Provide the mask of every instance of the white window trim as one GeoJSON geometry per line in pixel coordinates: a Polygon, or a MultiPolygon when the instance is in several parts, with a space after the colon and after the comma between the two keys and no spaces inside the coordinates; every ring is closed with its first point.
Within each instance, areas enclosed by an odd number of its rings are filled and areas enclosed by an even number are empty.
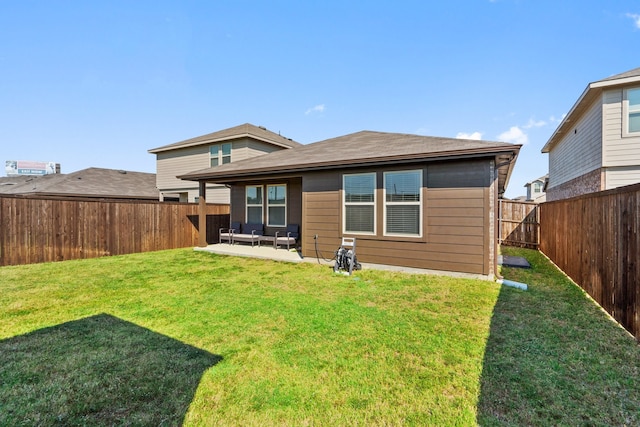
{"type": "Polygon", "coordinates": [[[247,185],[245,188],[245,222],[249,224],[248,213],[249,207],[261,207],[261,224],[264,217],[264,210],[265,198],[264,189],[262,185],[247,185]],[[248,192],[249,188],[262,188],[262,204],[248,204],[248,192]]]}
{"type": "Polygon", "coordinates": [[[634,87],[630,88],[623,89],[622,114],[622,137],[636,137],[640,136],[640,131],[633,132],[629,132],[629,117],[630,113],[640,112],[640,107],[636,107],[632,109],[629,107],[628,92],[634,90],[640,90],[640,87],[634,87]]]}
{"type": "Polygon", "coordinates": [[[343,234],[366,235],[376,235],[377,231],[377,210],[376,206],[377,200],[377,177],[375,172],[370,173],[365,173],[343,174],[342,185],[342,228],[343,234]],[[345,188],[346,178],[353,176],[372,176],[374,181],[373,202],[346,202],[346,193],[345,188]],[[373,232],[353,231],[346,230],[346,205],[353,206],[373,206],[373,232]]]}
{"type": "Polygon", "coordinates": [[[409,170],[389,171],[383,173],[383,205],[384,203],[383,212],[383,219],[384,229],[383,234],[384,236],[403,237],[409,237],[422,238],[423,234],[423,225],[424,221],[423,212],[423,202],[424,198],[423,191],[423,172],[420,168],[416,170],[409,170]],[[419,181],[420,185],[419,190],[419,201],[415,202],[388,202],[386,198],[386,178],[388,174],[409,173],[412,172],[419,172],[419,181]],[[419,234],[399,233],[387,233],[387,205],[419,205],[419,234]]]}
{"type": "Polygon", "coordinates": [[[266,190],[262,201],[266,200],[266,204],[267,208],[266,210],[267,214],[267,226],[274,227],[286,227],[288,222],[287,213],[287,201],[288,191],[286,183],[279,184],[270,184],[266,185],[266,190]],[[269,187],[278,187],[282,185],[285,189],[285,201],[284,205],[276,204],[272,206],[280,207],[284,206],[285,213],[284,218],[284,225],[278,224],[271,224],[269,216],[269,197],[268,193],[269,191],[269,187]]]}

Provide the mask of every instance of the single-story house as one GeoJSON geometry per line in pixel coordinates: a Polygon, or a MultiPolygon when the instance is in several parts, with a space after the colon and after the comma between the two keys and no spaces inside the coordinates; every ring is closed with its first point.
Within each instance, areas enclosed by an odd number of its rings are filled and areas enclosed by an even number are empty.
{"type": "MultiPolygon", "coordinates": [[[[206,184],[213,183],[228,185],[231,190],[231,221],[245,223],[262,222],[267,234],[273,234],[291,224],[299,224],[301,256],[314,257],[320,254],[331,257],[344,237],[355,237],[357,241],[357,257],[362,262],[477,274],[494,277],[497,267],[497,225],[498,199],[504,193],[521,146],[507,143],[433,137],[406,134],[363,131],[272,153],[250,159],[191,172],[177,178],[199,182],[201,208],[206,202],[206,184]]],[[[200,245],[205,246],[205,223],[200,222],[200,245]]]]}

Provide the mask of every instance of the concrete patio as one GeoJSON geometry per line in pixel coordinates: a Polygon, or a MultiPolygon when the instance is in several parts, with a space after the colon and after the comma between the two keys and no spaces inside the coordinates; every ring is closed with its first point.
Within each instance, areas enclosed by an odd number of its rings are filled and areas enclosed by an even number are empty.
{"type": "MultiPolygon", "coordinates": [[[[302,262],[315,263],[332,267],[335,264],[333,260],[328,261],[312,257],[303,257],[297,250],[275,249],[271,246],[263,246],[244,244],[237,244],[220,243],[209,245],[205,247],[195,247],[193,250],[213,253],[221,255],[245,257],[264,259],[287,262],[298,263],[302,262]]],[[[380,270],[393,271],[414,274],[428,274],[464,278],[486,280],[495,280],[483,275],[415,268],[399,266],[386,265],[366,263],[361,263],[363,270],[371,269],[380,270]]],[[[333,257],[333,254],[325,254],[323,255],[333,257]]]]}

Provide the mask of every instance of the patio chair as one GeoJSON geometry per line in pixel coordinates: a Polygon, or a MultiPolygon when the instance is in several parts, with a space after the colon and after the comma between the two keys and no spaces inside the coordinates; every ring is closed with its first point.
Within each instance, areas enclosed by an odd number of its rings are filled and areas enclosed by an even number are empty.
{"type": "Polygon", "coordinates": [[[288,250],[290,250],[291,245],[295,245],[299,237],[299,225],[295,224],[289,224],[284,232],[279,231],[275,233],[274,246],[277,249],[279,245],[286,245],[288,250]]]}
{"type": "Polygon", "coordinates": [[[250,242],[253,248],[254,243],[260,243],[260,238],[264,233],[264,224],[242,224],[240,233],[234,233],[232,243],[235,244],[235,242],[250,242]]]}
{"type": "Polygon", "coordinates": [[[233,244],[233,239],[234,233],[239,232],[240,232],[240,222],[232,222],[230,228],[220,228],[219,231],[219,242],[222,243],[225,239],[229,244],[233,244]]]}

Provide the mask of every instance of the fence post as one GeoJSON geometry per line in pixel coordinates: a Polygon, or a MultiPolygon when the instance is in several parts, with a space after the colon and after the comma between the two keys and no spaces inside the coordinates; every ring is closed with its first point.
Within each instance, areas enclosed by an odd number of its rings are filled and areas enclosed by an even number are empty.
{"type": "Polygon", "coordinates": [[[207,247],[207,238],[206,240],[207,233],[206,214],[207,216],[206,197],[206,182],[202,181],[199,181],[199,225],[198,229],[199,233],[198,244],[199,247],[207,247]]]}

